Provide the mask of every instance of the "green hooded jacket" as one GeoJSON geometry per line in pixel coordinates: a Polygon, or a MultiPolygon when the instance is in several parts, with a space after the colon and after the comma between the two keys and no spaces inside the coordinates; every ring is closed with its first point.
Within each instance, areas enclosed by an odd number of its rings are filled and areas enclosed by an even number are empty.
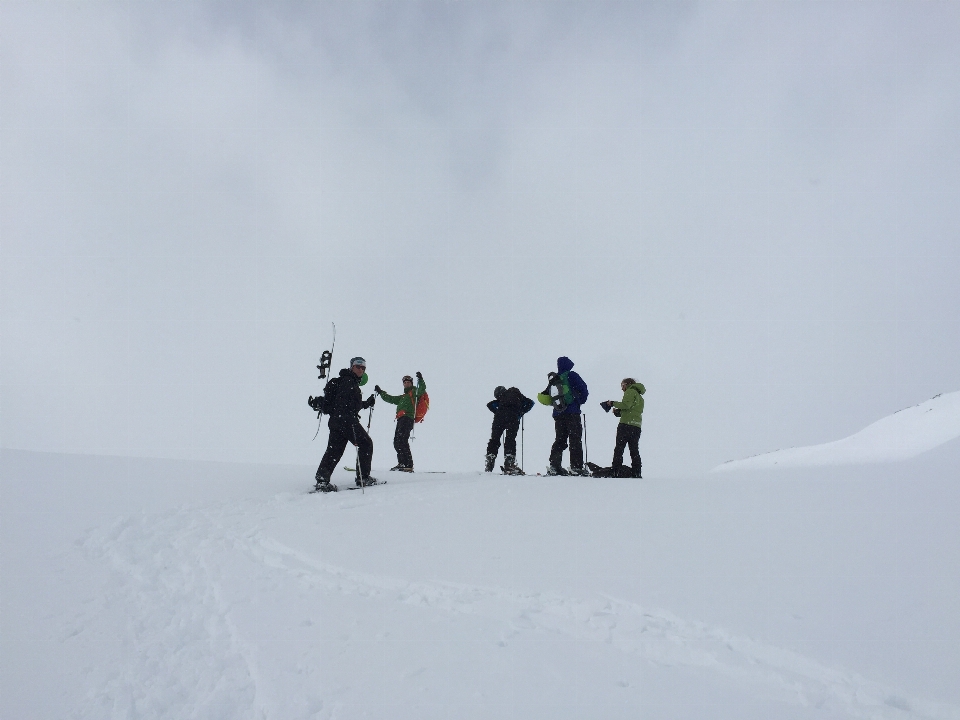
{"type": "Polygon", "coordinates": [[[393,405],[397,405],[396,418],[406,416],[415,417],[414,398],[418,398],[424,394],[426,390],[426,386],[422,378],[418,378],[415,387],[398,396],[393,396],[381,390],[380,396],[383,400],[393,405]]]}
{"type": "Polygon", "coordinates": [[[620,422],[634,426],[641,427],[642,423],[642,415],[644,407],[644,398],[645,388],[643,384],[638,382],[628,386],[624,393],[623,398],[620,402],[613,402],[613,407],[617,408],[621,411],[620,422]]]}

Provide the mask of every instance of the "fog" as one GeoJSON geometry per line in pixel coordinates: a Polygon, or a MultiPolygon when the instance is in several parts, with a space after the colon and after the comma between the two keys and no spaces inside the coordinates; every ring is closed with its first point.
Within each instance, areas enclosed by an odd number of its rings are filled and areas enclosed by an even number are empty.
{"type": "MultiPolygon", "coordinates": [[[[633,376],[648,387],[641,448],[645,474],[655,477],[703,471],[731,458],[845,437],[888,414],[958,388],[960,341],[960,5],[954,2],[532,3],[6,3],[0,4],[0,437],[2,447],[60,452],[298,464],[318,463],[327,436],[304,401],[321,390],[315,366],[337,323],[334,369],[363,354],[371,381],[396,394],[403,374],[423,371],[432,407],[412,446],[418,469],[480,470],[491,418],[484,406],[496,385],[516,385],[530,397],[543,388],[559,354],[570,356],[592,392],[586,408],[589,459],[608,463],[616,423],[596,403],[619,396],[620,378],[633,376]]],[[[545,466],[553,429],[548,409],[538,405],[525,421],[524,456],[528,471],[545,466]]],[[[393,465],[391,406],[378,402],[372,417],[375,468],[393,465]]]]}

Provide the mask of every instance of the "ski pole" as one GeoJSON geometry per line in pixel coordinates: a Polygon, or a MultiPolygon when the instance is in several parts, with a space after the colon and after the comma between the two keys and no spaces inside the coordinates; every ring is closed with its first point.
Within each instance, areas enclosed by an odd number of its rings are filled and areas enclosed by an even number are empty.
{"type": "Polygon", "coordinates": [[[355,426],[353,426],[353,432],[354,444],[356,445],[355,474],[356,478],[360,485],[362,494],[365,494],[364,486],[361,475],[359,459],[359,444],[356,437],[355,426]]]}
{"type": "MultiPolygon", "coordinates": [[[[354,431],[354,440],[357,447],[355,469],[355,474],[360,483],[362,494],[365,494],[364,485],[359,462],[359,444],[356,439],[355,428],[354,431]]],[[[371,423],[373,406],[369,408],[367,430],[368,436],[371,423]]]]}
{"type": "Polygon", "coordinates": [[[525,434],[524,415],[521,415],[521,471],[524,472],[524,438],[525,434]]]}
{"type": "Polygon", "coordinates": [[[585,460],[585,465],[589,458],[588,450],[587,431],[587,417],[585,413],[583,413],[584,438],[585,460]]]}
{"type": "Polygon", "coordinates": [[[413,416],[414,424],[411,433],[410,439],[415,439],[416,412],[417,408],[418,394],[418,387],[415,385],[413,389],[413,416]]]}

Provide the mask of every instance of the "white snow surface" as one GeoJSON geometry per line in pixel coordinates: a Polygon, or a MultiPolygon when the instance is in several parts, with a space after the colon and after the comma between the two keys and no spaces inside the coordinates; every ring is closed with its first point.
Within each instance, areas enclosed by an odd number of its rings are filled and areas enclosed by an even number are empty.
{"type": "Polygon", "coordinates": [[[950,441],[960,437],[960,391],[935,396],[930,400],[883,418],[851,436],[839,440],[818,445],[783,449],[739,460],[729,461],[713,468],[713,472],[721,472],[730,470],[877,463],[900,461],[914,457],[950,441]]]}
{"type": "MultiPolygon", "coordinates": [[[[960,508],[955,447],[949,446],[886,475],[854,469],[808,469],[771,484],[759,473],[668,481],[500,476],[480,473],[399,475],[374,468],[389,484],[360,491],[309,495],[313,468],[148,460],[3,451],[2,458],[2,614],[0,618],[0,716],[7,718],[396,718],[801,718],[960,719],[960,576],[960,508]]],[[[339,471],[341,488],[351,477],[339,471]]]]}

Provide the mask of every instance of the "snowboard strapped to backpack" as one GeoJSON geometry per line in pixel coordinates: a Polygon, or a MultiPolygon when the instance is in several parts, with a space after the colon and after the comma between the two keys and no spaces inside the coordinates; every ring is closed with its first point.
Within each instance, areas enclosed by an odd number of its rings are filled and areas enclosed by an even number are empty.
{"type": "Polygon", "coordinates": [[[552,372],[548,373],[548,384],[542,393],[538,394],[538,400],[545,405],[551,405],[557,413],[561,413],[575,400],[575,396],[569,384],[568,371],[560,374],[552,372]]]}

